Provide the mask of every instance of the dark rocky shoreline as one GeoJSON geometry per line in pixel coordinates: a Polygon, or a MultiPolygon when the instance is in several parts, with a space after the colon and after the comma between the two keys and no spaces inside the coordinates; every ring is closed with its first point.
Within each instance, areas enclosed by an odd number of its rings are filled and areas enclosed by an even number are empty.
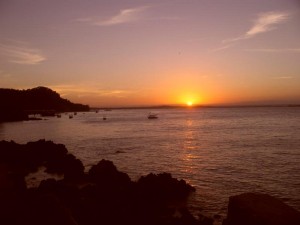
{"type": "Polygon", "coordinates": [[[41,140],[36,142],[30,142],[24,145],[4,141],[0,141],[0,224],[45,224],[81,224],[85,225],[96,224],[166,224],[207,225],[212,224],[212,220],[203,216],[199,219],[194,217],[183,204],[190,193],[196,190],[183,180],[178,180],[166,173],[156,175],[152,174],[142,177],[136,182],[132,181],[127,174],[119,171],[111,161],[102,160],[85,174],[82,162],[73,155],[69,153],[63,144],[55,144],[50,141],[41,140]],[[26,188],[25,176],[36,171],[41,167],[45,167],[47,173],[63,174],[64,178],[58,181],[53,179],[43,180],[37,188],[26,188]]]}
{"type": "MultiPolygon", "coordinates": [[[[196,189],[184,181],[173,178],[169,173],[143,175],[138,181],[132,181],[127,174],[119,171],[111,161],[101,160],[86,173],[81,161],[67,151],[64,145],[56,144],[51,141],[40,140],[22,145],[14,142],[0,141],[0,224],[14,225],[25,224],[36,225],[40,224],[49,225],[92,225],[96,224],[115,225],[137,224],[150,225],[212,225],[214,219],[201,215],[196,217],[190,213],[185,205],[188,195],[196,189]],[[59,174],[63,176],[62,180],[48,179],[44,180],[35,188],[28,188],[25,180],[26,176],[39,170],[41,167],[45,168],[45,172],[51,174],[59,174]]],[[[255,225],[295,225],[300,224],[300,213],[276,199],[268,195],[252,194],[245,194],[230,198],[227,218],[223,223],[227,225],[255,225]]]]}

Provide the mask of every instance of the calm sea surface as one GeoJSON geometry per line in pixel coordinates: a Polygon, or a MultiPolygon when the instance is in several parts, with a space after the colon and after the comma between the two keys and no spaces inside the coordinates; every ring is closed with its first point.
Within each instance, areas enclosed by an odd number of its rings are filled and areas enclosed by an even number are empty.
{"type": "Polygon", "coordinates": [[[159,115],[159,119],[149,121],[146,117],[150,110],[120,110],[79,113],[71,119],[64,113],[61,118],[50,118],[46,120],[5,123],[0,124],[0,140],[13,140],[19,143],[24,143],[41,139],[52,140],[57,143],[64,143],[69,151],[81,159],[88,168],[103,158],[112,160],[119,170],[126,172],[134,179],[149,173],[171,172],[174,177],[185,180],[196,187],[197,191],[189,200],[191,209],[195,211],[200,210],[205,213],[225,215],[229,196],[250,191],[257,191],[271,194],[280,198],[300,211],[300,108],[283,108],[237,108],[167,109],[155,110],[159,115]],[[103,114],[108,118],[105,122],[102,118],[103,114]]]}

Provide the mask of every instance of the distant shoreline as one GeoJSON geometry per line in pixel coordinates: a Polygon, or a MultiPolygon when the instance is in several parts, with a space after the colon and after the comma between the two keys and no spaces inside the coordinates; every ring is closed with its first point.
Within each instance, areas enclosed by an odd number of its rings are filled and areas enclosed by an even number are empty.
{"type": "Polygon", "coordinates": [[[300,107],[300,104],[281,104],[277,105],[196,105],[192,106],[180,105],[168,105],[148,106],[138,106],[110,107],[91,107],[90,109],[91,111],[96,110],[114,110],[133,109],[185,109],[204,108],[274,108],[293,107],[300,107]]]}

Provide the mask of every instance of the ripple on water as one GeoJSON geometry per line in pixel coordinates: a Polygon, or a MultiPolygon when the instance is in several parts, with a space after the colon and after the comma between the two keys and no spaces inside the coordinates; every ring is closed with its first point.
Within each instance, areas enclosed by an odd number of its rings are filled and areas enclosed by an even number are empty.
{"type": "Polygon", "coordinates": [[[200,211],[212,214],[225,215],[229,196],[250,191],[258,191],[271,194],[281,199],[300,210],[300,138],[299,134],[300,126],[300,108],[286,108],[242,108],[194,109],[190,110],[182,109],[158,109],[159,119],[152,122],[146,118],[149,110],[115,110],[105,113],[107,120],[103,121],[102,117],[104,112],[79,114],[69,121],[67,114],[59,118],[51,118],[47,120],[10,123],[0,124],[0,139],[11,140],[21,143],[38,140],[42,138],[65,144],[69,151],[82,160],[88,168],[103,158],[113,161],[121,171],[127,172],[134,179],[152,172],[156,173],[169,172],[175,177],[186,180],[197,188],[196,193],[190,197],[190,207],[196,211],[200,211]]]}

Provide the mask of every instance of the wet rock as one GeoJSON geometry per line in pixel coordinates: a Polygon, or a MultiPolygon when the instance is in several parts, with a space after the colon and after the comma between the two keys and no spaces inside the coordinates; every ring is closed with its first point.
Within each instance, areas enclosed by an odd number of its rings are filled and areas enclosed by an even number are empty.
{"type": "Polygon", "coordinates": [[[79,178],[83,178],[84,176],[84,167],[81,161],[74,156],[75,155],[68,154],[65,158],[64,176],[65,180],[82,180],[79,178]]]}
{"type": "Polygon", "coordinates": [[[25,145],[21,145],[14,142],[0,141],[0,163],[5,163],[13,171],[11,172],[17,174],[21,174],[24,176],[37,171],[39,167],[46,166],[46,173],[53,173],[64,174],[67,179],[73,179],[82,176],[84,172],[84,167],[81,161],[74,156],[68,153],[68,152],[64,145],[60,144],[56,144],[51,141],[40,140],[35,142],[29,142],[25,145]]]}
{"type": "Polygon", "coordinates": [[[188,184],[183,180],[178,180],[174,178],[168,173],[162,173],[157,175],[151,173],[150,175],[144,176],[139,179],[137,183],[138,191],[142,198],[148,199],[150,201],[168,202],[181,201],[187,198],[190,193],[191,192],[195,191],[195,188],[188,184]]]}
{"type": "Polygon", "coordinates": [[[177,218],[173,218],[171,224],[182,225],[213,225],[213,219],[210,218],[203,215],[199,215],[199,219],[197,219],[185,208],[181,209],[179,209],[179,214],[180,214],[177,218]]]}
{"type": "Polygon", "coordinates": [[[199,224],[200,222],[191,215],[186,209],[185,204],[188,196],[191,191],[195,191],[195,189],[184,181],[175,179],[169,173],[155,174],[151,174],[141,177],[136,183],[134,187],[133,203],[132,207],[135,215],[135,224],[199,224]]]}
{"type": "Polygon", "coordinates": [[[50,160],[46,160],[45,163],[46,168],[46,172],[51,173],[64,174],[64,178],[68,180],[77,180],[83,177],[84,173],[84,167],[81,161],[75,157],[76,156],[69,154],[67,154],[60,157],[56,157],[50,160]]]}
{"type": "Polygon", "coordinates": [[[240,195],[229,197],[228,213],[227,218],[223,223],[223,225],[281,225],[295,225],[300,224],[300,212],[287,205],[281,201],[271,196],[266,194],[252,193],[246,193],[240,195]]]}
{"type": "Polygon", "coordinates": [[[4,164],[0,164],[0,197],[9,193],[15,193],[24,192],[26,189],[26,185],[24,177],[22,174],[14,172],[11,167],[11,166],[4,164]]]}
{"type": "Polygon", "coordinates": [[[91,181],[101,185],[104,186],[112,188],[117,187],[125,187],[131,184],[131,181],[128,175],[125,173],[118,171],[116,167],[112,162],[108,160],[102,159],[98,164],[91,167],[88,174],[91,181]]]}
{"type": "Polygon", "coordinates": [[[190,193],[196,190],[182,180],[178,180],[166,173],[156,175],[152,174],[142,177],[136,182],[131,181],[127,174],[119,171],[111,161],[102,160],[96,165],[92,166],[88,173],[84,173],[84,168],[82,162],[68,152],[64,145],[55,144],[50,141],[41,140],[36,142],[30,142],[24,145],[17,144],[13,142],[0,141],[0,224],[20,225],[25,224],[38,225],[38,224],[95,225],[101,224],[110,225],[121,224],[142,225],[211,225],[207,219],[196,219],[183,204],[190,193]],[[26,188],[24,177],[30,173],[36,171],[40,167],[46,167],[46,172],[64,174],[64,180],[47,179],[41,182],[38,188],[26,188]],[[180,216],[175,216],[177,210],[180,216]]]}
{"type": "Polygon", "coordinates": [[[42,194],[38,192],[32,192],[27,195],[25,200],[27,205],[24,211],[26,212],[26,216],[23,220],[23,224],[40,225],[40,224],[47,225],[54,225],[52,224],[61,225],[78,225],[72,214],[70,208],[66,206],[60,198],[53,194],[42,194]]]}
{"type": "Polygon", "coordinates": [[[213,225],[215,220],[216,221],[219,219],[214,218],[214,219],[204,215],[200,214],[199,215],[199,220],[201,225],[213,225]]]}

